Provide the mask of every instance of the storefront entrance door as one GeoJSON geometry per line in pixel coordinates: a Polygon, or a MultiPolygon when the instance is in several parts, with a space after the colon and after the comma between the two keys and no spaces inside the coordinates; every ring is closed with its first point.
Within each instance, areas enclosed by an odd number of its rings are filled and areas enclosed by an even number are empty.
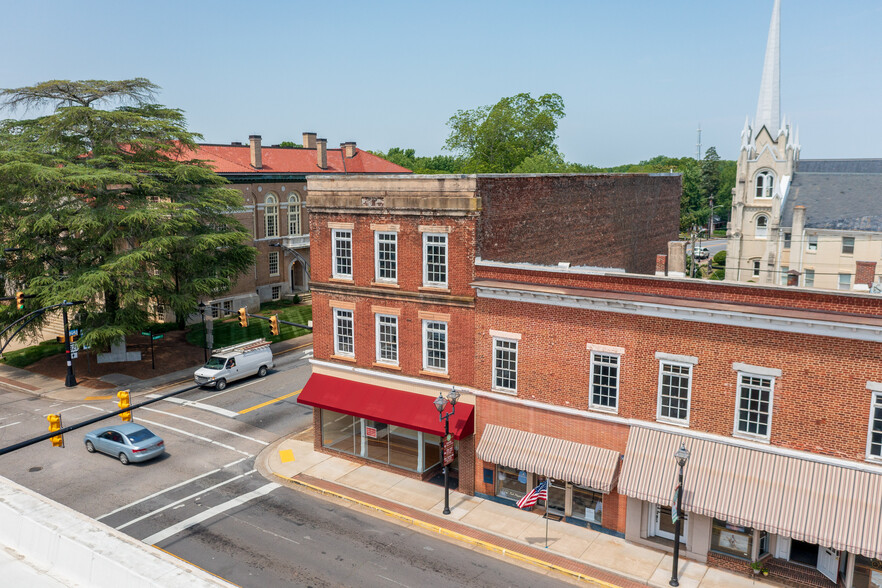
{"type": "Polygon", "coordinates": [[[817,568],[818,562],[819,549],[818,545],[792,539],[789,557],[790,561],[817,568]]]}
{"type": "Polygon", "coordinates": [[[550,481],[548,489],[547,512],[563,516],[565,515],[566,501],[566,489],[565,482],[550,481]]]}
{"type": "Polygon", "coordinates": [[[818,553],[818,558],[817,569],[829,579],[836,584],[838,578],[839,558],[839,552],[835,549],[820,547],[818,553]]]}

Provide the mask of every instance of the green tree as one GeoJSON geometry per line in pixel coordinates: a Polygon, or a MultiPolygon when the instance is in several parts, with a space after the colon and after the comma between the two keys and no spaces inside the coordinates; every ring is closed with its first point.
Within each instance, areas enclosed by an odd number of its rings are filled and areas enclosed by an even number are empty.
{"type": "MultiPolygon", "coordinates": [[[[231,288],[237,276],[254,264],[255,251],[244,243],[250,235],[229,213],[243,205],[240,193],[225,187],[225,180],[211,171],[204,162],[189,159],[200,136],[187,130],[182,111],[149,102],[159,88],[144,78],[120,81],[49,81],[35,86],[0,90],[6,108],[55,108],[50,113],[32,119],[0,121],[0,240],[5,248],[20,248],[19,252],[6,256],[5,271],[7,280],[36,297],[35,308],[72,300],[86,301],[77,319],[86,331],[84,342],[102,347],[140,329],[148,320],[152,303],[168,304],[180,324],[194,310],[199,296],[216,294],[231,288]],[[104,104],[118,105],[108,110],[96,107],[104,104]]],[[[7,306],[2,312],[18,312],[7,306]]]]}
{"type": "Polygon", "coordinates": [[[303,148],[302,144],[297,143],[292,141],[282,141],[279,145],[280,147],[285,148],[303,148]]]}
{"type": "Polygon", "coordinates": [[[425,156],[417,156],[414,149],[409,148],[405,149],[394,147],[387,152],[372,152],[372,153],[398,165],[406,168],[418,174],[451,174],[464,173],[464,161],[460,158],[447,155],[425,156]]]}
{"type": "Polygon", "coordinates": [[[525,158],[512,172],[517,173],[590,173],[599,171],[596,167],[566,161],[564,156],[555,149],[551,148],[525,158]]]}
{"type": "Polygon", "coordinates": [[[532,98],[529,93],[522,93],[511,97],[505,97],[492,106],[484,106],[469,110],[459,110],[447,122],[450,134],[445,144],[446,149],[461,155],[466,161],[466,171],[470,173],[510,173],[528,157],[556,149],[555,142],[558,122],[564,115],[563,99],[556,93],[545,94],[536,99],[532,98]]]}

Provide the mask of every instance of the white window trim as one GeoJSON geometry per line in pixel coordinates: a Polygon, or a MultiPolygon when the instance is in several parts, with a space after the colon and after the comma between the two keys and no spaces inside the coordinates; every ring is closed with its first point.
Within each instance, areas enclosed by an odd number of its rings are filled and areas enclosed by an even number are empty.
{"type": "Polygon", "coordinates": [[[518,376],[519,346],[519,341],[520,337],[516,338],[498,337],[492,337],[492,358],[493,362],[492,375],[491,390],[510,394],[517,393],[518,376]],[[515,388],[510,388],[502,387],[497,385],[497,366],[496,358],[498,342],[514,343],[515,363],[514,369],[515,381],[515,388]]]}
{"type": "Polygon", "coordinates": [[[266,195],[264,206],[264,220],[265,238],[277,238],[279,235],[279,203],[274,194],[271,193],[266,195]],[[273,232],[270,231],[270,219],[273,218],[273,232]]]}
{"type": "MultiPolygon", "coordinates": [[[[604,349],[591,349],[589,356],[590,365],[589,376],[589,409],[618,415],[620,403],[620,385],[622,368],[622,353],[611,351],[604,349]],[[615,408],[599,405],[594,403],[593,398],[594,372],[595,366],[595,354],[613,356],[617,356],[617,373],[615,391],[615,397],[616,399],[615,408]]],[[[606,349],[618,349],[620,348],[609,347],[606,349]]],[[[598,348],[603,346],[594,346],[598,348]]]]}
{"type": "MultiPolygon", "coordinates": [[[[652,511],[649,518],[648,535],[652,537],[659,537],[673,542],[674,538],[665,534],[659,534],[659,528],[658,521],[661,516],[660,509],[665,505],[651,504],[652,511]]],[[[685,509],[681,509],[683,516],[681,527],[680,543],[684,544],[688,543],[689,514],[685,509]]],[[[670,507],[672,511],[676,508],[676,503],[670,507]]]]}
{"type": "Polygon", "coordinates": [[[447,288],[449,281],[449,241],[447,233],[435,232],[422,232],[423,252],[423,287],[447,288]],[[445,277],[445,282],[430,282],[428,278],[428,239],[430,236],[435,237],[444,237],[445,257],[444,269],[445,277]]]}
{"type": "Polygon", "coordinates": [[[397,284],[398,282],[398,265],[399,257],[397,232],[393,231],[374,231],[374,250],[375,272],[375,281],[384,283],[397,284]],[[394,237],[395,255],[395,278],[380,278],[380,235],[391,235],[394,237]]]}
{"type": "Polygon", "coordinates": [[[683,427],[689,427],[691,412],[691,391],[694,374],[693,366],[697,364],[697,358],[691,358],[687,356],[678,356],[689,359],[695,359],[695,362],[687,361],[678,361],[659,356],[679,357],[656,352],[656,356],[659,360],[658,373],[657,400],[657,409],[656,420],[660,422],[683,427]],[[686,418],[681,420],[668,417],[662,417],[661,412],[662,385],[663,379],[663,365],[665,364],[689,368],[689,381],[687,391],[687,397],[686,418]]]}
{"type": "Polygon", "coordinates": [[[774,196],[775,174],[770,170],[765,169],[758,171],[755,177],[754,194],[754,199],[766,200],[770,199],[774,196]],[[762,196],[756,196],[756,185],[758,182],[760,177],[764,177],[768,179],[771,185],[766,186],[764,181],[762,196]]]}
{"type": "Polygon", "coordinates": [[[755,217],[755,235],[757,239],[768,239],[769,233],[769,229],[770,217],[765,214],[760,214],[755,217]],[[766,223],[764,227],[760,227],[760,219],[765,219],[765,223],[766,223]]]}
{"type": "Polygon", "coordinates": [[[882,405],[882,383],[872,382],[867,382],[867,389],[871,390],[871,402],[868,421],[865,456],[868,462],[882,463],[882,455],[878,456],[871,453],[871,442],[873,429],[874,411],[876,404],[882,405]]]}
{"type": "Polygon", "coordinates": [[[353,229],[332,229],[332,277],[339,279],[352,279],[352,273],[347,274],[343,274],[338,271],[337,256],[337,245],[338,235],[344,232],[349,233],[350,253],[349,259],[350,263],[350,271],[354,270],[353,239],[353,229]]]}
{"type": "Polygon", "coordinates": [[[684,364],[697,365],[699,362],[698,358],[694,356],[690,356],[660,352],[656,352],[654,357],[658,360],[670,363],[679,363],[684,364]]]}
{"type": "Polygon", "coordinates": [[[333,308],[333,325],[334,347],[334,354],[343,357],[354,357],[354,335],[355,331],[354,324],[354,310],[338,308],[333,308]],[[351,315],[350,319],[352,324],[352,340],[353,352],[345,352],[340,350],[339,343],[338,312],[349,312],[351,315]]]}
{"type": "Polygon", "coordinates": [[[302,234],[302,225],[301,202],[299,194],[295,192],[291,192],[288,197],[286,209],[286,213],[288,222],[288,235],[298,235],[302,234]],[[297,232],[292,232],[292,219],[296,219],[296,225],[297,232]]]}
{"type": "Polygon", "coordinates": [[[424,371],[442,374],[447,374],[449,369],[450,362],[449,351],[449,342],[450,338],[449,327],[449,322],[435,319],[422,319],[422,323],[421,327],[422,333],[422,352],[423,358],[422,365],[424,371]],[[427,335],[429,322],[445,323],[445,368],[441,371],[436,367],[428,365],[428,339],[427,335]]]}
{"type": "Polygon", "coordinates": [[[395,315],[377,313],[375,316],[375,354],[376,362],[380,364],[399,366],[400,357],[399,317],[395,315]],[[394,319],[395,327],[396,353],[396,359],[393,361],[386,358],[382,358],[380,354],[381,345],[380,338],[380,328],[381,318],[394,319]]]}
{"type": "Polygon", "coordinates": [[[819,239],[818,235],[806,235],[806,252],[818,252],[819,239]]]}
{"type": "Polygon", "coordinates": [[[770,442],[771,433],[773,421],[774,393],[777,378],[782,371],[771,368],[764,368],[735,363],[733,368],[737,365],[755,369],[737,370],[736,391],[736,401],[734,414],[733,431],[733,436],[737,437],[766,443],[770,442]],[[754,434],[738,430],[739,416],[742,390],[741,387],[741,380],[742,376],[750,376],[768,379],[771,381],[768,414],[768,422],[767,426],[768,434],[764,435],[754,434]],[[778,376],[773,375],[776,371],[778,376]]]}
{"type": "Polygon", "coordinates": [[[278,251],[270,251],[268,259],[268,268],[270,276],[280,276],[280,257],[278,251]],[[274,273],[272,270],[273,263],[272,262],[273,258],[275,261],[276,270],[274,273]]]}

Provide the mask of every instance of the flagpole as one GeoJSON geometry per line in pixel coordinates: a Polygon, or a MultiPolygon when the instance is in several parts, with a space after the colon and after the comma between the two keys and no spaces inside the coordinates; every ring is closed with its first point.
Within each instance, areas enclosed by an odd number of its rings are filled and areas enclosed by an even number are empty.
{"type": "Polygon", "coordinates": [[[546,516],[545,514],[546,522],[546,528],[545,547],[547,550],[548,546],[548,514],[547,499],[546,501],[546,516]]]}

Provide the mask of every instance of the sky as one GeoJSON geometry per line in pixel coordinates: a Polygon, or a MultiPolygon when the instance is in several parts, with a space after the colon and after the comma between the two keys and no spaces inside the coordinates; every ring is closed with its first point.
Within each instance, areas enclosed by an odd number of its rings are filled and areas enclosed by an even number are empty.
{"type": "MultiPolygon", "coordinates": [[[[441,154],[449,131],[445,123],[458,110],[493,104],[501,98],[523,92],[536,96],[555,91],[564,99],[566,117],[559,123],[557,143],[568,161],[601,166],[640,162],[657,155],[696,156],[699,124],[703,149],[714,145],[723,159],[737,159],[745,116],[754,117],[773,0],[720,0],[444,1],[197,1],[0,0],[4,34],[0,36],[0,88],[16,88],[51,79],[124,79],[144,76],[162,87],[156,102],[184,110],[190,128],[212,143],[247,142],[249,134],[262,134],[264,146],[301,138],[303,131],[314,131],[332,146],[351,140],[364,149],[414,148],[419,156],[441,154]]],[[[798,126],[803,158],[882,158],[882,3],[878,0],[782,0],[781,94],[783,115],[798,126]]],[[[23,117],[22,113],[4,111],[2,117],[23,117]]]]}

